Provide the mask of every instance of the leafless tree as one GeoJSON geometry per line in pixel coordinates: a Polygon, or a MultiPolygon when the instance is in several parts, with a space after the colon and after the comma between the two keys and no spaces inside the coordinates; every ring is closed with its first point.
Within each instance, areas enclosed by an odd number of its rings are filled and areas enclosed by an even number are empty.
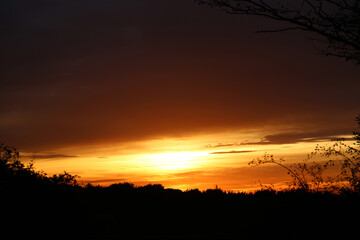
{"type": "Polygon", "coordinates": [[[279,29],[273,29],[258,32],[279,32],[293,30],[300,30],[315,33],[319,38],[316,40],[324,41],[327,45],[318,50],[328,56],[334,56],[344,58],[345,60],[360,64],[360,0],[262,0],[195,0],[196,2],[214,7],[218,7],[230,14],[248,15],[261,16],[288,24],[287,26],[279,29]]]}
{"type": "MultiPolygon", "coordinates": [[[[353,131],[354,140],[355,141],[349,144],[345,143],[345,139],[334,139],[335,143],[329,146],[325,145],[326,146],[317,145],[314,151],[310,153],[306,159],[302,162],[292,163],[286,163],[283,158],[276,158],[272,155],[266,154],[262,157],[252,160],[248,165],[257,166],[267,164],[274,164],[279,166],[286,170],[291,177],[290,187],[306,190],[318,191],[322,190],[338,192],[360,192],[360,131],[353,131]],[[335,177],[323,176],[326,170],[331,167],[335,167],[337,166],[340,171],[335,177]],[[322,157],[320,159],[314,160],[316,156],[322,157]]],[[[356,118],[360,130],[360,116],[356,118]]]]}
{"type": "Polygon", "coordinates": [[[306,190],[314,190],[318,191],[326,188],[329,183],[324,180],[323,172],[329,167],[333,166],[333,162],[329,161],[321,163],[315,161],[311,161],[311,154],[302,162],[287,164],[283,158],[276,159],[273,155],[266,154],[262,157],[260,157],[251,161],[252,162],[247,163],[252,166],[257,166],[267,164],[274,164],[279,166],[283,168],[291,176],[292,180],[289,184],[289,187],[292,188],[306,190]]]}

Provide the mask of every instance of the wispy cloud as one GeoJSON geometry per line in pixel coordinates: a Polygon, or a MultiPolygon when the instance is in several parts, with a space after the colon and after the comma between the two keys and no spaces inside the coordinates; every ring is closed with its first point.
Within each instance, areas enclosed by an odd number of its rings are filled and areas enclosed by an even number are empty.
{"type": "Polygon", "coordinates": [[[230,151],[224,151],[212,152],[209,154],[236,154],[243,153],[247,153],[256,152],[252,150],[232,150],[230,151]]]}
{"type": "MultiPolygon", "coordinates": [[[[292,144],[302,142],[312,142],[331,141],[340,137],[338,136],[344,135],[344,131],[335,131],[331,132],[327,131],[319,131],[315,132],[300,132],[302,133],[292,132],[273,134],[264,136],[260,141],[252,141],[228,143],[208,144],[202,147],[209,148],[234,147],[253,145],[261,145],[284,144],[292,144]]],[[[343,141],[350,141],[354,139],[350,137],[342,138],[343,141]]]]}
{"type": "Polygon", "coordinates": [[[209,144],[203,146],[206,148],[216,148],[225,147],[240,146],[245,145],[241,143],[219,143],[215,145],[209,144]]]}
{"type": "Polygon", "coordinates": [[[58,154],[34,154],[32,155],[24,155],[23,157],[34,159],[46,159],[63,158],[74,158],[79,157],[74,155],[58,154]]]}
{"type": "Polygon", "coordinates": [[[102,179],[90,179],[86,180],[86,183],[95,184],[103,184],[107,185],[117,183],[121,183],[127,181],[127,179],[123,178],[111,178],[105,179],[106,178],[102,179]]]}

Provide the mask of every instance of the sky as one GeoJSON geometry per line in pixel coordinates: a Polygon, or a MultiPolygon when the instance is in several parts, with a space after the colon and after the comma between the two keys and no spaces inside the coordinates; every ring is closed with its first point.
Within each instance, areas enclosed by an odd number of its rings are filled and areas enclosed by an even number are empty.
{"type": "Polygon", "coordinates": [[[284,25],[262,18],[226,14],[219,9],[200,6],[192,0],[133,0],[1,0],[0,5],[1,51],[0,62],[0,142],[17,147],[26,161],[33,159],[37,169],[50,173],[68,172],[80,175],[82,181],[103,185],[124,181],[133,182],[137,184],[160,183],[167,187],[203,189],[218,186],[228,190],[249,189],[259,185],[259,181],[280,185],[288,177],[275,167],[255,168],[247,166],[248,162],[268,152],[292,160],[301,159],[318,144],[329,144],[331,138],[350,135],[356,127],[355,118],[359,113],[360,100],[357,96],[360,85],[358,66],[335,57],[326,57],[317,50],[323,43],[312,40],[313,36],[306,33],[293,31],[262,34],[254,32],[284,25]]]}

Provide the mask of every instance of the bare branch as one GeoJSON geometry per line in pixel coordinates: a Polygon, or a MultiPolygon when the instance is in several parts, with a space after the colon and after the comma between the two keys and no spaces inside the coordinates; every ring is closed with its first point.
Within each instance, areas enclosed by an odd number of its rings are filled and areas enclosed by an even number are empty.
{"type": "Polygon", "coordinates": [[[287,31],[292,30],[305,30],[304,28],[298,27],[290,27],[286,28],[279,29],[269,30],[264,30],[256,31],[256,33],[274,33],[287,31]]]}
{"type": "Polygon", "coordinates": [[[194,0],[201,4],[205,4],[214,7],[219,7],[227,13],[232,14],[260,16],[278,21],[285,22],[292,25],[281,29],[256,31],[259,33],[269,33],[282,32],[290,30],[300,30],[314,33],[325,39],[327,46],[321,52],[328,56],[335,56],[343,58],[348,61],[352,61],[360,65],[360,11],[359,0],[314,0],[292,1],[290,3],[286,1],[280,1],[276,2],[267,0],[194,0]]]}

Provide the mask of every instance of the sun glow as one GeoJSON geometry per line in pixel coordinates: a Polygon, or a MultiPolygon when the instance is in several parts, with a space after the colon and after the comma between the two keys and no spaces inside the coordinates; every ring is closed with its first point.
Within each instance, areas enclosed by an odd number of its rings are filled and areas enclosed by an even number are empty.
{"type": "Polygon", "coordinates": [[[200,166],[204,161],[208,155],[208,152],[194,151],[190,151],[186,152],[170,152],[153,154],[145,155],[139,159],[143,165],[157,170],[175,170],[192,169],[200,166]]]}
{"type": "MultiPolygon", "coordinates": [[[[259,179],[265,184],[281,184],[288,179],[288,175],[283,173],[283,169],[265,170],[249,167],[248,162],[261,156],[265,153],[274,153],[276,157],[283,157],[288,162],[294,162],[304,158],[310,152],[314,150],[314,142],[301,142],[288,144],[242,145],[245,140],[249,142],[259,142],[263,134],[271,134],[262,132],[258,135],[254,132],[245,133],[241,132],[225,132],[179,138],[162,138],[137,142],[132,142],[128,144],[92,146],[77,147],[57,150],[64,155],[75,156],[62,158],[35,159],[35,167],[51,175],[57,174],[63,170],[81,176],[80,181],[89,182],[93,184],[108,185],[121,182],[131,182],[137,185],[145,185],[149,183],[160,183],[167,187],[185,189],[198,188],[204,190],[217,185],[226,190],[258,188],[259,179]]],[[[35,155],[40,153],[27,153],[23,155],[35,155]]],[[[42,155],[52,155],[47,152],[42,155]]],[[[328,142],[320,142],[325,145],[328,142]]]]}

